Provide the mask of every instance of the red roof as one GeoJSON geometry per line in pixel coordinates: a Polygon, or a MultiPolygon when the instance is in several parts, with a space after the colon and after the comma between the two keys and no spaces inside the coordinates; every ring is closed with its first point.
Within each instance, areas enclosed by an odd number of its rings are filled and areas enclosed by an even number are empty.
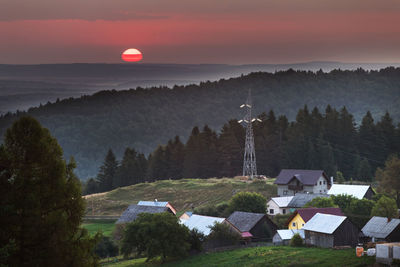
{"type": "Polygon", "coordinates": [[[242,235],[240,236],[245,237],[253,237],[253,235],[249,232],[244,232],[240,234],[242,235]]]}
{"type": "Polygon", "coordinates": [[[341,208],[335,208],[329,207],[331,208],[307,208],[297,209],[297,211],[296,212],[301,216],[304,221],[305,222],[309,221],[316,213],[328,214],[340,216],[345,216],[340,209],[341,208]]]}

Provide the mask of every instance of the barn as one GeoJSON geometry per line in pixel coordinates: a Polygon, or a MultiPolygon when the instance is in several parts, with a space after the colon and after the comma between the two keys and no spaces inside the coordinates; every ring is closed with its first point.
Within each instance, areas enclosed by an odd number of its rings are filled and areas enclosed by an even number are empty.
{"type": "Polygon", "coordinates": [[[251,241],[260,241],[271,240],[275,234],[277,230],[277,226],[268,218],[266,214],[236,211],[230,215],[226,220],[229,223],[241,233],[242,237],[251,237],[251,241]]]}
{"type": "Polygon", "coordinates": [[[305,240],[306,244],[320,247],[329,248],[340,246],[348,246],[355,247],[357,244],[360,231],[347,217],[328,214],[318,213],[308,221],[303,228],[305,232],[305,240]]]}
{"type": "Polygon", "coordinates": [[[370,219],[362,229],[362,234],[369,239],[374,242],[380,241],[393,242],[400,242],[400,219],[393,219],[395,218],[390,219],[383,217],[374,216],[370,219]]]}

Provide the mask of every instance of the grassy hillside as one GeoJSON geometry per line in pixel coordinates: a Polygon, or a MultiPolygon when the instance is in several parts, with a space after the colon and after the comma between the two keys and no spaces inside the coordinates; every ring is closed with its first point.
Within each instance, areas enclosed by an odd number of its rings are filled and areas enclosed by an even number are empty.
{"type": "Polygon", "coordinates": [[[193,208],[213,204],[215,205],[229,200],[232,196],[238,192],[245,191],[258,192],[268,199],[272,196],[276,194],[276,187],[273,183],[273,178],[266,181],[245,181],[238,178],[224,178],[220,179],[214,178],[208,179],[193,179],[171,180],[164,180],[151,183],[143,183],[116,189],[109,192],[90,195],[86,196],[87,202],[87,215],[119,215],[131,204],[135,204],[140,200],[149,200],[168,201],[180,212],[193,208]]]}
{"type": "MultiPolygon", "coordinates": [[[[259,247],[255,248],[249,248],[223,252],[206,254],[195,256],[176,262],[172,262],[162,265],[166,267],[173,266],[190,266],[194,267],[199,266],[230,266],[319,266],[372,266],[375,261],[375,257],[367,257],[357,258],[355,254],[355,249],[338,250],[318,248],[305,248],[283,247],[259,247]]],[[[144,258],[141,259],[129,260],[116,263],[105,264],[104,266],[123,267],[155,266],[161,265],[157,261],[146,263],[144,258]]]]}

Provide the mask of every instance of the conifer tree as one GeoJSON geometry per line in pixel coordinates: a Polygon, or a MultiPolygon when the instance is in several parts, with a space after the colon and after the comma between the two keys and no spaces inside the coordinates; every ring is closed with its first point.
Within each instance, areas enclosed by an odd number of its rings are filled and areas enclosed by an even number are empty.
{"type": "Polygon", "coordinates": [[[84,201],[81,196],[81,184],[73,172],[76,165],[73,158],[67,164],[63,158],[62,150],[56,139],[51,136],[49,131],[41,126],[38,121],[31,117],[22,117],[13,124],[11,128],[7,130],[4,140],[4,145],[0,145],[0,205],[2,213],[0,217],[0,224],[2,233],[0,237],[0,249],[11,247],[8,255],[1,254],[0,265],[9,266],[96,266],[97,262],[93,251],[95,240],[90,238],[86,230],[80,228],[84,211],[84,201]]]}
{"type": "Polygon", "coordinates": [[[118,167],[118,163],[114,154],[112,150],[110,149],[109,149],[106,156],[103,164],[100,168],[100,170],[97,176],[97,181],[99,185],[99,191],[102,192],[109,191],[113,189],[114,180],[116,176],[116,174],[118,167]]]}

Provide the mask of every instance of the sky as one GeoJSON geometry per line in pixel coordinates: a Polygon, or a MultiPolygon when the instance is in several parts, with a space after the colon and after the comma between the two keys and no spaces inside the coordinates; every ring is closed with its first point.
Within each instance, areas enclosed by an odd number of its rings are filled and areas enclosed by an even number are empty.
{"type": "Polygon", "coordinates": [[[391,63],[400,62],[400,0],[197,0],[5,0],[0,0],[0,64],[26,64],[98,62],[113,63],[121,63],[121,53],[128,48],[136,48],[143,52],[143,63],[190,63],[251,64],[271,64],[316,61],[368,62],[380,62],[391,63]]]}

